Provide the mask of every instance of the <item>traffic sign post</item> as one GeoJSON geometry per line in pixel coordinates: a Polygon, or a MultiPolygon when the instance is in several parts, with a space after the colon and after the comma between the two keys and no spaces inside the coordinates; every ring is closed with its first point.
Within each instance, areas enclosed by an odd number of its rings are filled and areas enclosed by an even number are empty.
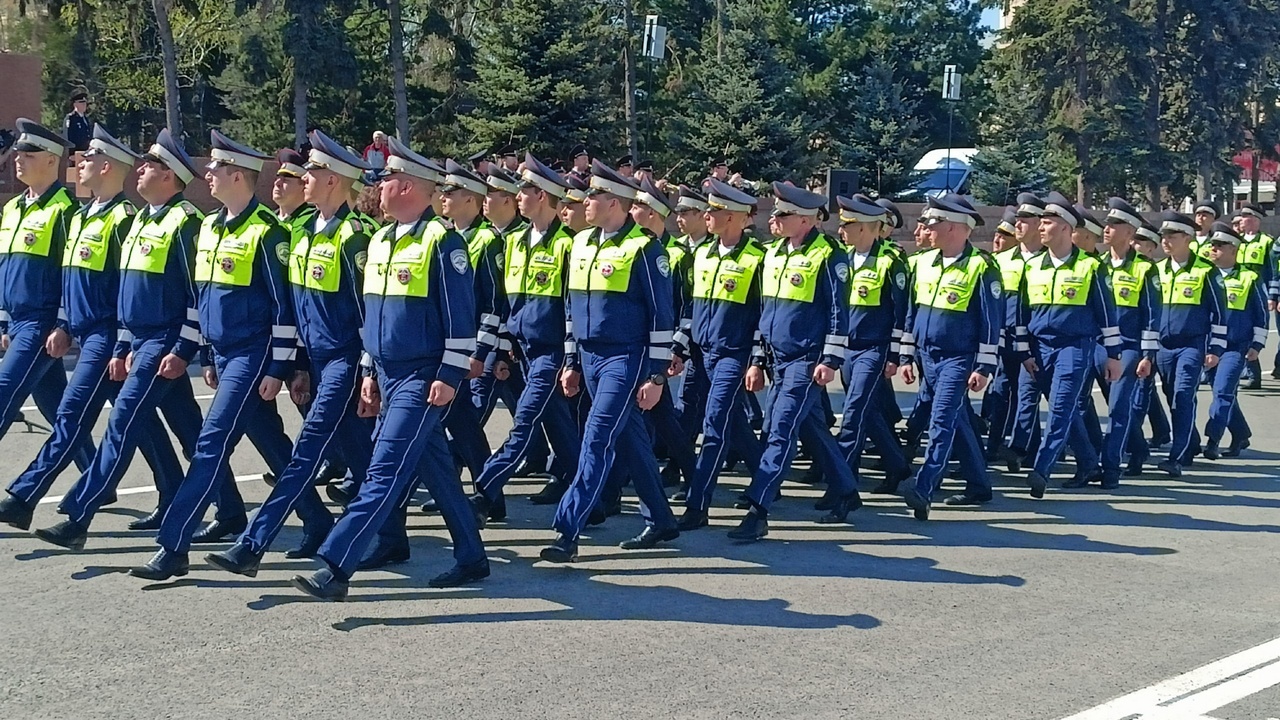
{"type": "Polygon", "coordinates": [[[946,178],[946,190],[951,192],[951,151],[953,143],[953,131],[955,103],[961,99],[961,82],[962,76],[958,71],[958,66],[953,64],[947,64],[944,69],[942,96],[944,100],[948,102],[948,134],[947,155],[945,172],[946,178]]]}

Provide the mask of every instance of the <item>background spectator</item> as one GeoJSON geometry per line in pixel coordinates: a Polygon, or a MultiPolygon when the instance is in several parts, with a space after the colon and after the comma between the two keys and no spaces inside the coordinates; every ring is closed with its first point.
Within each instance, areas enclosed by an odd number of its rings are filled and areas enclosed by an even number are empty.
{"type": "Polygon", "coordinates": [[[372,167],[376,169],[381,169],[385,167],[388,154],[387,137],[385,133],[379,130],[373,133],[373,142],[364,149],[363,154],[364,161],[372,167]]]}

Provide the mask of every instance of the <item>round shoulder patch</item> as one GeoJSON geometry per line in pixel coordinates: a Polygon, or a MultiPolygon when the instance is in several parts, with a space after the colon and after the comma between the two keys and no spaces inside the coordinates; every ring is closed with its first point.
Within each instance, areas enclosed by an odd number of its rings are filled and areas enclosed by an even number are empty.
{"type": "Polygon", "coordinates": [[[905,289],[906,285],[906,275],[903,273],[896,273],[894,280],[895,284],[899,290],[905,289]]]}
{"type": "Polygon", "coordinates": [[[364,250],[357,252],[354,258],[355,265],[358,269],[363,270],[367,262],[368,253],[364,250]]]}
{"type": "Polygon", "coordinates": [[[669,257],[664,253],[659,256],[656,263],[658,271],[662,276],[666,277],[670,276],[671,269],[669,257]]]}
{"type": "Polygon", "coordinates": [[[504,270],[505,259],[504,253],[500,252],[494,255],[495,263],[499,271],[504,270]]]}
{"type": "Polygon", "coordinates": [[[838,263],[835,267],[835,271],[841,282],[847,281],[849,274],[849,266],[845,263],[838,263]]]}
{"type": "Polygon", "coordinates": [[[275,245],[275,255],[281,264],[287,267],[291,252],[290,243],[286,242],[280,242],[275,245]]]}
{"type": "Polygon", "coordinates": [[[470,265],[468,255],[464,250],[456,249],[450,253],[450,262],[453,268],[460,274],[464,274],[470,265]]]}
{"type": "Polygon", "coordinates": [[[990,291],[992,296],[998,299],[1002,297],[1003,293],[1003,289],[1001,283],[998,281],[992,281],[990,284],[990,291]]]}

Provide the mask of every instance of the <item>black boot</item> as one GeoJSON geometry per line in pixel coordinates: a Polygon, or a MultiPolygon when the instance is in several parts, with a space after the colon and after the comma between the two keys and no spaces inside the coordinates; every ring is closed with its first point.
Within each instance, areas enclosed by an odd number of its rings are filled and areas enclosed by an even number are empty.
{"type": "Polygon", "coordinates": [[[187,553],[175,553],[162,548],[144,565],[129,570],[129,575],[140,578],[155,581],[163,581],[175,577],[186,576],[189,571],[189,561],[187,553]]]}
{"type": "Polygon", "coordinates": [[[742,542],[755,542],[767,536],[768,532],[767,513],[753,507],[744,517],[739,526],[727,534],[730,539],[742,542]]]}
{"type": "Polygon", "coordinates": [[[248,577],[256,577],[262,557],[261,553],[255,553],[248,543],[236,543],[227,550],[206,555],[205,559],[208,564],[228,572],[248,577]]]}
{"type": "Polygon", "coordinates": [[[6,493],[0,500],[0,522],[25,531],[29,529],[33,516],[33,509],[13,495],[6,493]]]}

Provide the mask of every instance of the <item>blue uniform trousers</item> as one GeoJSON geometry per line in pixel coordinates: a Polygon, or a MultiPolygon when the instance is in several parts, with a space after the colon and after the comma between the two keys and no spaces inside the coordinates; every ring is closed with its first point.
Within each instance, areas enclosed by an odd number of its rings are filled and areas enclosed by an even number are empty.
{"type": "MultiPolygon", "coordinates": [[[[105,403],[117,396],[122,383],[110,381],[107,372],[116,341],[116,332],[93,333],[77,338],[80,351],[75,370],[59,405],[51,435],[26,469],[8,488],[9,492],[28,506],[34,506],[47,492],[60,473],[70,465],[74,453],[86,442],[91,442],[91,433],[105,403]]],[[[160,499],[159,507],[166,507],[183,476],[183,470],[165,431],[153,409],[146,414],[138,446],[153,472],[160,499]]]]}
{"type": "MultiPolygon", "coordinates": [[[[200,409],[195,399],[190,378],[186,375],[170,380],[158,376],[159,365],[172,347],[178,334],[175,330],[172,334],[136,339],[132,342],[132,367],[113,403],[106,434],[100,443],[91,464],[64,498],[62,508],[72,520],[87,526],[105,499],[113,493],[127,469],[135,451],[144,441],[144,437],[163,438],[163,429],[154,422],[156,408],[160,410],[187,457],[194,451],[202,422],[200,409]]],[[[235,484],[229,470],[223,476],[224,484],[235,484]]]]}
{"type": "MultiPolygon", "coordinates": [[[[513,359],[508,361],[509,375],[506,380],[497,380],[492,374],[492,364],[487,366],[485,375],[470,381],[472,386],[473,400],[481,412],[480,420],[482,426],[486,425],[496,405],[497,401],[501,399],[514,420],[516,410],[527,384],[527,360],[522,357],[519,361],[513,359]]],[[[546,433],[540,430],[532,435],[525,456],[528,466],[535,472],[546,471],[550,464],[551,452],[546,433]]],[[[576,463],[576,451],[567,471],[571,474],[576,463]]],[[[563,464],[551,472],[565,472],[563,464]]]]}
{"type": "Polygon", "coordinates": [[[1169,403],[1172,423],[1172,438],[1169,458],[1177,462],[1184,462],[1191,457],[1190,449],[1199,443],[1196,428],[1197,389],[1203,369],[1204,349],[1196,347],[1186,347],[1174,349],[1160,349],[1157,354],[1157,367],[1161,377],[1164,394],[1169,403]]]}
{"type": "MultiPolygon", "coordinates": [[[[1061,459],[1080,413],[1080,397],[1086,386],[1086,378],[1093,365],[1094,341],[1090,340],[1076,344],[1054,348],[1040,343],[1037,348],[1037,360],[1039,367],[1036,376],[1037,383],[1048,400],[1048,415],[1043,435],[1035,457],[1033,469],[1047,479],[1055,464],[1061,459]]],[[[1097,453],[1088,442],[1074,443],[1077,464],[1082,468],[1091,469],[1098,466],[1097,453]]]]}
{"type": "Polygon", "coordinates": [[[664,391],[657,405],[648,412],[643,413],[650,436],[665,449],[668,462],[674,464],[679,470],[685,482],[692,483],[695,473],[697,458],[693,440],[687,433],[682,418],[682,413],[676,406],[672,389],[669,385],[664,391]]]}
{"type": "Polygon", "coordinates": [[[682,426],[686,436],[691,443],[695,442],[704,425],[710,382],[706,365],[706,356],[699,346],[693,345],[690,349],[690,358],[686,363],[680,390],[680,414],[682,426]]]}
{"type": "Polygon", "coordinates": [[[881,457],[886,472],[893,476],[909,468],[898,443],[875,401],[884,385],[883,379],[888,349],[887,345],[866,349],[850,351],[842,368],[846,390],[841,429],[837,440],[842,454],[852,473],[855,484],[860,480],[860,462],[866,438],[871,437],[881,457]]]}
{"type": "Polygon", "coordinates": [[[335,356],[311,355],[312,400],[288,465],[278,478],[275,486],[240,539],[260,554],[266,551],[283,526],[290,510],[304,502],[312,506],[303,513],[314,523],[305,529],[309,533],[322,533],[333,520],[317,494],[312,480],[322,461],[338,448],[354,478],[363,478],[367,472],[373,444],[370,421],[357,416],[359,386],[362,380],[358,351],[335,356]]]}
{"type": "Polygon", "coordinates": [[[459,564],[472,564],[486,559],[484,549],[470,504],[452,468],[453,460],[442,428],[446,407],[431,406],[427,400],[437,368],[432,366],[415,375],[393,379],[380,374],[379,385],[382,395],[382,409],[367,478],[317,553],[342,577],[349,578],[376,537],[402,535],[402,522],[397,520],[415,479],[422,481],[438,504],[454,545],[454,557],[459,564]],[[398,527],[398,532],[387,532],[388,527],[398,527]]]}
{"type": "Polygon", "coordinates": [[[932,409],[933,395],[929,380],[923,373],[923,362],[917,357],[921,369],[917,380],[918,386],[915,402],[911,412],[908,417],[904,431],[904,438],[908,443],[917,442],[928,431],[932,409]]]}
{"type": "Polygon", "coordinates": [[[458,388],[454,399],[446,408],[443,421],[444,426],[452,440],[450,444],[454,454],[468,470],[473,482],[479,477],[490,454],[490,450],[481,419],[481,410],[475,404],[470,382],[465,379],[458,388]]]}
{"type": "Polygon", "coordinates": [[[1251,430],[1239,406],[1237,395],[1239,380],[1246,365],[1246,349],[1230,349],[1221,355],[1213,385],[1213,397],[1205,430],[1207,441],[1216,444],[1220,442],[1225,431],[1230,430],[1234,442],[1239,442],[1251,437],[1251,430]]]}
{"type": "Polygon", "coordinates": [[[745,411],[745,395],[744,380],[749,360],[748,353],[722,355],[711,352],[702,354],[702,372],[706,374],[709,383],[702,429],[703,441],[698,455],[694,479],[687,494],[686,507],[693,510],[706,511],[710,506],[718,478],[731,447],[754,473],[760,464],[762,450],[760,441],[751,429],[745,411]]]}
{"type": "Polygon", "coordinates": [[[949,356],[922,349],[917,356],[922,364],[922,386],[930,389],[930,411],[928,417],[929,442],[922,466],[918,470],[915,478],[916,492],[927,500],[940,487],[947,464],[955,451],[966,483],[965,492],[979,498],[991,498],[992,488],[988,477],[982,448],[972,424],[972,411],[968,397],[968,379],[976,367],[974,355],[949,356]]]}
{"type": "Polygon", "coordinates": [[[636,401],[636,393],[647,377],[649,363],[647,347],[641,347],[622,354],[602,355],[583,348],[580,353],[586,386],[591,395],[590,411],[583,432],[578,470],[573,481],[558,505],[553,524],[555,530],[573,541],[578,537],[594,505],[598,502],[616,462],[630,474],[646,523],[664,529],[672,527],[675,521],[663,488],[650,437],[636,401]]]}
{"type": "MultiPolygon", "coordinates": [[[[274,408],[260,397],[259,388],[271,358],[272,351],[269,342],[231,356],[225,356],[215,351],[214,360],[218,378],[218,386],[207,416],[199,432],[195,452],[186,476],[162,521],[158,537],[159,545],[172,552],[183,553],[188,550],[191,537],[216,492],[222,487],[221,498],[239,500],[239,491],[229,490],[219,479],[224,472],[229,476],[229,459],[236,445],[246,432],[253,433],[257,447],[273,473],[280,477],[288,465],[293,445],[283,431],[282,422],[274,408]]],[[[298,506],[305,525],[316,527],[328,522],[328,513],[315,497],[316,504],[298,506]]]]}
{"type": "MultiPolygon", "coordinates": [[[[28,396],[32,397],[40,412],[51,426],[56,424],[59,405],[67,387],[67,380],[61,359],[56,359],[47,354],[43,346],[54,325],[31,321],[13,322],[9,328],[10,345],[0,360],[0,438],[2,438],[28,396]]],[[[83,471],[89,466],[94,453],[91,437],[85,436],[76,442],[71,452],[77,467],[83,471]]]]}
{"type": "Polygon", "coordinates": [[[857,493],[854,477],[828,427],[821,403],[824,389],[813,381],[813,373],[817,363],[816,359],[802,358],[774,367],[767,437],[759,465],[746,494],[751,503],[761,510],[767,512],[796,455],[796,442],[804,428],[815,463],[819,464],[828,482],[828,494],[839,497],[857,493]]]}
{"type": "MultiPolygon", "coordinates": [[[[1035,377],[1023,367],[1019,371],[1017,385],[1014,397],[1014,419],[1009,448],[1029,459],[1035,455],[1042,441],[1042,431],[1040,419],[1040,400],[1044,392],[1037,373],[1035,377]]],[[[1033,342],[1033,357],[1040,351],[1033,342]]]]}
{"type": "Polygon", "coordinates": [[[1015,392],[1021,368],[1014,353],[1001,349],[999,355],[1000,363],[984,398],[984,407],[990,430],[987,438],[986,447],[989,452],[994,452],[997,448],[1005,445],[1013,426],[1013,421],[1016,417],[1015,404],[1015,392]]]}
{"type": "Polygon", "coordinates": [[[1135,426],[1141,424],[1141,418],[1136,411],[1136,396],[1143,380],[1137,377],[1137,367],[1144,355],[1139,349],[1124,349],[1121,354],[1121,371],[1119,379],[1109,384],[1108,405],[1109,427],[1104,440],[1101,464],[1105,479],[1110,481],[1119,479],[1125,449],[1130,446],[1135,426]]]}
{"type": "Polygon", "coordinates": [[[563,478],[572,477],[576,472],[581,447],[577,424],[569,401],[560,390],[559,373],[564,361],[564,355],[558,352],[538,353],[530,352],[523,393],[516,404],[512,429],[507,439],[494,455],[488,459],[476,482],[479,491],[491,500],[496,501],[517,467],[530,451],[536,440],[544,435],[549,439],[563,478]]]}

